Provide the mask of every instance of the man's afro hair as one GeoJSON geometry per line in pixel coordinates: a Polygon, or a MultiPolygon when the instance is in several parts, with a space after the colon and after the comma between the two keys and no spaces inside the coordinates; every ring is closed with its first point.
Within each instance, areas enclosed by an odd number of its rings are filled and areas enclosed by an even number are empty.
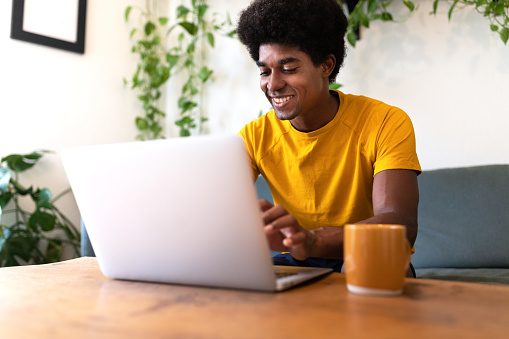
{"type": "Polygon", "coordinates": [[[267,43],[275,43],[295,47],[309,55],[316,67],[327,59],[328,55],[333,54],[336,58],[336,64],[332,73],[329,77],[329,82],[334,82],[346,55],[345,35],[348,22],[340,4],[335,0],[255,0],[241,13],[237,28],[237,32],[240,39],[247,48],[253,60],[259,61],[259,45],[267,43]]]}

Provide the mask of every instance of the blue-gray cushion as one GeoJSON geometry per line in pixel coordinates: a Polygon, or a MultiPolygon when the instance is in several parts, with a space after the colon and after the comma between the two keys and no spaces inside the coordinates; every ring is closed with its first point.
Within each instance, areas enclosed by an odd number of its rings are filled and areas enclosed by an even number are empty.
{"type": "Polygon", "coordinates": [[[257,193],[259,199],[265,199],[272,203],[273,203],[273,200],[271,192],[269,187],[265,179],[260,175],[257,179],[255,183],[255,185],[257,193]]]}
{"type": "Polygon", "coordinates": [[[509,284],[509,269],[491,268],[475,268],[471,269],[453,268],[424,268],[420,269],[416,269],[417,278],[459,281],[480,283],[499,284],[509,284]]]}
{"type": "Polygon", "coordinates": [[[86,256],[95,257],[95,253],[93,249],[84,223],[82,219],[81,221],[81,256],[86,256]]]}
{"type": "Polygon", "coordinates": [[[488,165],[483,166],[443,169],[423,172],[418,178],[420,195],[419,212],[419,229],[415,246],[416,252],[412,257],[412,262],[416,268],[509,268],[509,165],[488,165]]]}

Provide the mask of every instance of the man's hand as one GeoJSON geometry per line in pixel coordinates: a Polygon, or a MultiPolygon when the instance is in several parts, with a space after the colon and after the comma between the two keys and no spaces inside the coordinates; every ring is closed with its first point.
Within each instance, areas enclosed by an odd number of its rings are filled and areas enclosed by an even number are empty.
{"type": "Polygon", "coordinates": [[[270,248],[275,251],[284,252],[289,252],[296,260],[303,260],[309,257],[315,241],[314,235],[309,231],[300,226],[295,218],[291,215],[281,206],[273,206],[268,200],[262,199],[259,202],[263,220],[265,224],[264,230],[268,240],[270,248]]]}

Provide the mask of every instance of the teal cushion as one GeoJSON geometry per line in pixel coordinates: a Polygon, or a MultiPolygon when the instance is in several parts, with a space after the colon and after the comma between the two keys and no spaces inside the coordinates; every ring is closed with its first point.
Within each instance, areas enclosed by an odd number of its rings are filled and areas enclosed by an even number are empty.
{"type": "Polygon", "coordinates": [[[488,165],[472,167],[443,169],[423,172],[418,178],[420,195],[419,212],[419,227],[417,239],[415,245],[416,252],[412,257],[412,262],[416,268],[509,268],[509,165],[488,165]]]}
{"type": "Polygon", "coordinates": [[[265,179],[260,175],[256,181],[255,184],[256,189],[257,193],[259,199],[265,199],[272,203],[273,203],[273,200],[271,192],[269,187],[265,179]]]}
{"type": "Polygon", "coordinates": [[[468,269],[438,268],[430,268],[426,269],[416,269],[417,278],[457,281],[494,284],[509,284],[509,269],[480,268],[468,269]]]}

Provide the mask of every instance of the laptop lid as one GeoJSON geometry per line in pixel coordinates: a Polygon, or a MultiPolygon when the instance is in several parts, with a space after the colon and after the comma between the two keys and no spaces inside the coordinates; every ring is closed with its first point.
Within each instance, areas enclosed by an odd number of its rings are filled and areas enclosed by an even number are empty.
{"type": "Polygon", "coordinates": [[[62,150],[61,157],[77,203],[103,274],[109,278],[272,291],[277,289],[271,257],[263,229],[256,193],[242,139],[235,135],[216,135],[79,147],[62,150]]]}

